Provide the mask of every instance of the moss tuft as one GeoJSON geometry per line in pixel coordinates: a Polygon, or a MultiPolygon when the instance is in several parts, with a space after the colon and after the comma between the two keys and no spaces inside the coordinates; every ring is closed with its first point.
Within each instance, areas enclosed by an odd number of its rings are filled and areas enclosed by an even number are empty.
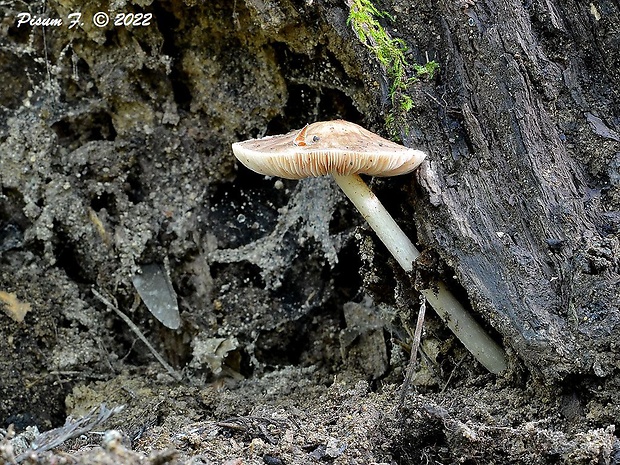
{"type": "Polygon", "coordinates": [[[380,23],[380,19],[386,18],[392,21],[395,19],[387,13],[376,8],[370,0],[350,0],[350,7],[348,22],[361,42],[372,51],[384,70],[389,84],[389,95],[395,115],[391,115],[388,119],[393,121],[401,119],[404,113],[409,112],[414,106],[414,101],[407,93],[409,86],[420,79],[432,79],[439,66],[434,60],[423,65],[417,64],[409,65],[405,57],[407,45],[404,40],[397,38],[392,38],[380,23]]]}

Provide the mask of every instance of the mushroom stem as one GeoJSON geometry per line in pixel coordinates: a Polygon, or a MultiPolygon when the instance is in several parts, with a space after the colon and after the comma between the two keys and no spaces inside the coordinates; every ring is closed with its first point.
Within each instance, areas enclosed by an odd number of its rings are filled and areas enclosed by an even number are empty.
{"type": "MultiPolygon", "coordinates": [[[[507,369],[506,355],[502,348],[494,341],[473,318],[448,289],[443,282],[438,282],[434,289],[425,289],[420,291],[442,319],[464,345],[484,367],[494,374],[498,374],[507,369]]],[[[419,257],[420,253],[391,216],[375,195],[358,175],[348,175],[344,176],[333,174],[336,182],[359,211],[404,270],[410,273],[413,269],[413,262],[419,257]]]]}

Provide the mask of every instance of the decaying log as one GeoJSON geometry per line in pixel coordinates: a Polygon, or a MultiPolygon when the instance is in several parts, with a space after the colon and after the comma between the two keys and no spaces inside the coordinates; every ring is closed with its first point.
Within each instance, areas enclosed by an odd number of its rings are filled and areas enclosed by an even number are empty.
{"type": "Polygon", "coordinates": [[[618,208],[617,185],[605,184],[614,172],[608,166],[620,147],[616,138],[619,88],[618,27],[618,2],[604,2],[605,14],[578,2],[535,1],[528,6],[503,0],[464,2],[438,1],[441,19],[439,53],[443,71],[441,86],[436,92],[439,121],[425,137],[433,155],[419,177],[427,202],[417,204],[421,241],[441,254],[466,289],[475,309],[496,328],[527,366],[554,379],[569,373],[592,372],[601,377],[610,373],[618,363],[617,331],[620,324],[620,255],[617,214],[604,211],[618,208]]]}

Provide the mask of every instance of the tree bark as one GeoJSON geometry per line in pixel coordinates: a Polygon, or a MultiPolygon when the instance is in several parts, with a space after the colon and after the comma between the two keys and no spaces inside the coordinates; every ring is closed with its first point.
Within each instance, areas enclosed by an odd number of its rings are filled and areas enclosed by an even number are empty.
{"type": "Polygon", "coordinates": [[[620,325],[620,251],[618,237],[618,167],[618,109],[619,95],[618,2],[582,4],[574,2],[535,1],[529,4],[501,1],[437,2],[439,42],[436,49],[442,68],[441,80],[432,95],[437,116],[436,125],[425,135],[432,157],[418,177],[428,201],[417,203],[421,242],[435,250],[450,264],[468,293],[474,309],[495,327],[530,369],[556,379],[571,373],[591,372],[603,377],[618,367],[617,331],[620,325]]]}

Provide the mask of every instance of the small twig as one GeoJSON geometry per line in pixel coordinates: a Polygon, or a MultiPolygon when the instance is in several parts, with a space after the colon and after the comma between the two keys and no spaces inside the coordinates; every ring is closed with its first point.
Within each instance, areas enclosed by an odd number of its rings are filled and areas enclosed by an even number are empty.
{"type": "Polygon", "coordinates": [[[235,423],[228,421],[225,421],[221,422],[217,422],[216,424],[218,427],[230,429],[238,431],[247,432],[248,428],[245,424],[239,423],[235,423]]]}
{"type": "Polygon", "coordinates": [[[447,388],[453,377],[456,371],[466,359],[464,356],[454,367],[450,373],[446,382],[442,389],[441,388],[440,394],[443,394],[447,388]]]}
{"type": "Polygon", "coordinates": [[[123,313],[117,306],[113,304],[97,291],[93,287],[92,291],[95,296],[110,309],[114,311],[130,328],[147,347],[149,350],[157,360],[175,380],[180,381],[182,377],[156,350],[149,342],[145,336],[126,314],[123,313]]]}
{"type": "Polygon", "coordinates": [[[418,314],[415,331],[410,353],[410,357],[405,378],[401,389],[399,405],[399,409],[403,408],[407,393],[410,387],[414,373],[417,359],[417,354],[419,349],[424,321],[426,306],[426,298],[421,294],[420,301],[420,308],[418,314]]]}
{"type": "Polygon", "coordinates": [[[267,430],[267,425],[273,425],[281,429],[289,422],[287,421],[281,421],[269,418],[248,416],[249,417],[235,417],[216,423],[217,427],[225,428],[237,431],[241,431],[252,436],[261,436],[267,440],[270,444],[275,445],[279,441],[267,430]]]}

